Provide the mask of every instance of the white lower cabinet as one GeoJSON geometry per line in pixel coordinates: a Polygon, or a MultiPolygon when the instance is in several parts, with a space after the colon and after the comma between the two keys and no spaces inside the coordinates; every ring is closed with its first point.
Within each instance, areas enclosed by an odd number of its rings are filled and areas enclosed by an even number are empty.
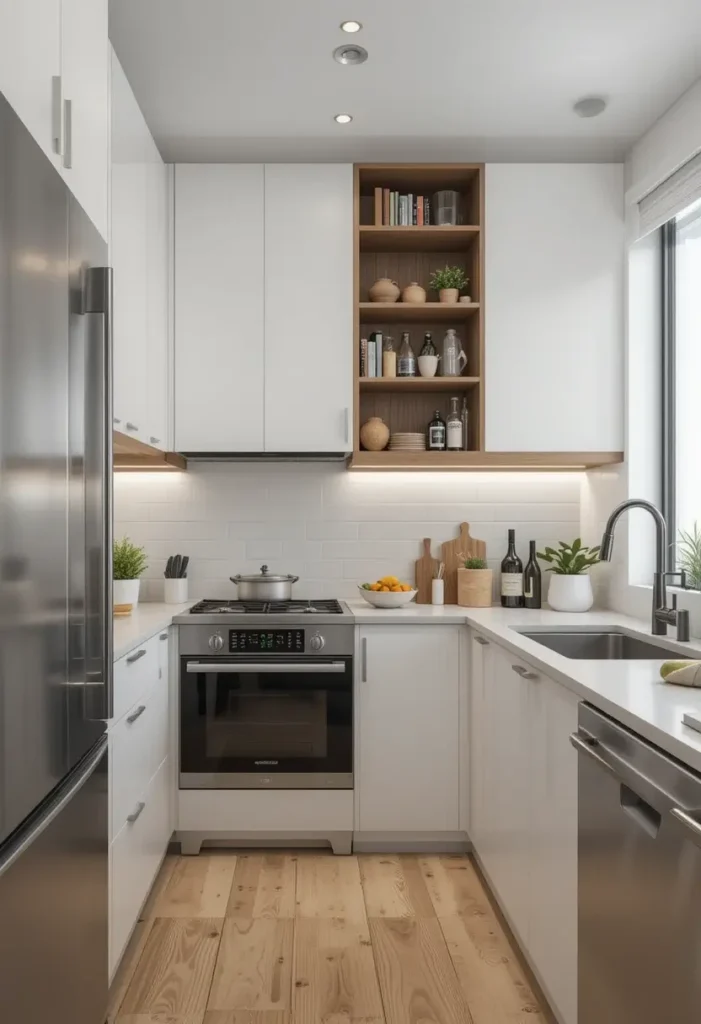
{"type": "MultiPolygon", "coordinates": [[[[173,770],[168,754],[169,717],[168,635],[167,631],[154,636],[115,664],[115,686],[131,684],[131,697],[138,690],[134,704],[110,727],[109,742],[110,834],[110,978],[115,972],[166,850],[173,830],[173,770]]],[[[118,702],[118,712],[123,710],[123,702],[118,702]]]]}
{"type": "Polygon", "coordinates": [[[577,759],[568,737],[576,729],[578,698],[563,686],[539,672],[504,648],[473,632],[470,655],[470,837],[496,895],[561,1024],[577,1024],[577,759]]]}
{"type": "Polygon", "coordinates": [[[358,631],[361,648],[359,681],[357,687],[357,717],[356,782],[357,789],[356,832],[389,833],[458,832],[460,823],[459,807],[460,627],[447,625],[391,626],[365,626],[358,631]]]}

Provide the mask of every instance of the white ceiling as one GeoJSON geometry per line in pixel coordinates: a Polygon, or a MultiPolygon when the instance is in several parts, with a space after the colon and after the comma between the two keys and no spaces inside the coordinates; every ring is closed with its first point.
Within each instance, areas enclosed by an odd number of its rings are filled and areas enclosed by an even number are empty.
{"type": "Polygon", "coordinates": [[[110,0],[111,38],[164,158],[171,160],[304,160],[423,159],[559,160],[618,159],[701,73],[701,0],[433,0],[232,0],[110,0]],[[600,118],[583,120],[571,113],[572,102],[590,93],[607,96],[610,106],[600,118]],[[340,66],[331,57],[333,48],[352,39],[369,50],[369,60],[360,67],[340,66]],[[364,29],[352,37],[340,31],[340,21],[351,18],[361,21],[364,29]],[[339,111],[353,114],[351,125],[338,126],[332,118],[339,111]]]}

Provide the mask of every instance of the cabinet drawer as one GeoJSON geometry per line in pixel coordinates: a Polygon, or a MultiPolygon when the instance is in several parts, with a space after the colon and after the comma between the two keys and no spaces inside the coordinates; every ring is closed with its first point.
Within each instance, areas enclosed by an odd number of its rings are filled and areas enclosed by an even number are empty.
{"type": "Polygon", "coordinates": [[[157,634],[117,661],[114,666],[114,708],[113,717],[116,722],[139,700],[148,695],[148,691],[158,676],[159,652],[158,646],[160,642],[157,634]]]}
{"type": "Polygon", "coordinates": [[[155,715],[160,712],[156,693],[137,703],[112,729],[109,738],[110,760],[111,816],[111,837],[115,837],[125,823],[127,815],[131,813],[158,765],[154,763],[153,739],[156,733],[155,715]]]}
{"type": "Polygon", "coordinates": [[[165,761],[151,780],[134,807],[134,813],[144,804],[135,821],[125,823],[110,847],[110,949],[109,953],[110,979],[113,976],[154,879],[170,839],[169,786],[169,762],[165,761]]]}

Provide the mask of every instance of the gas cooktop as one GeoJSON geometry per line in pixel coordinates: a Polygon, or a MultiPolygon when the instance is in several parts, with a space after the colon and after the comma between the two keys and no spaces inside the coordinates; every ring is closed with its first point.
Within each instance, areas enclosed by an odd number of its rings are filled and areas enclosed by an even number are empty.
{"type": "Polygon", "coordinates": [[[308,615],[327,614],[344,615],[344,609],[340,602],[334,599],[323,599],[319,600],[297,600],[265,602],[248,600],[242,601],[202,600],[190,609],[189,615],[213,615],[280,614],[292,615],[297,614],[308,615]]]}

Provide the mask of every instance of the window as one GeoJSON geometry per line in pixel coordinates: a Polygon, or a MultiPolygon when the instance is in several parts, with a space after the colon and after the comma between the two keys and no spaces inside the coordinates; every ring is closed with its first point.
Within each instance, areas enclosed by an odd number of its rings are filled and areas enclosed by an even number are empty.
{"type": "MultiPolygon", "coordinates": [[[[662,227],[663,306],[663,393],[662,398],[663,420],[663,506],[670,528],[669,571],[675,571],[680,564],[679,531],[694,535],[696,523],[701,532],[701,202],[697,202],[662,227]]],[[[701,577],[696,575],[688,582],[701,588],[701,577]]]]}

